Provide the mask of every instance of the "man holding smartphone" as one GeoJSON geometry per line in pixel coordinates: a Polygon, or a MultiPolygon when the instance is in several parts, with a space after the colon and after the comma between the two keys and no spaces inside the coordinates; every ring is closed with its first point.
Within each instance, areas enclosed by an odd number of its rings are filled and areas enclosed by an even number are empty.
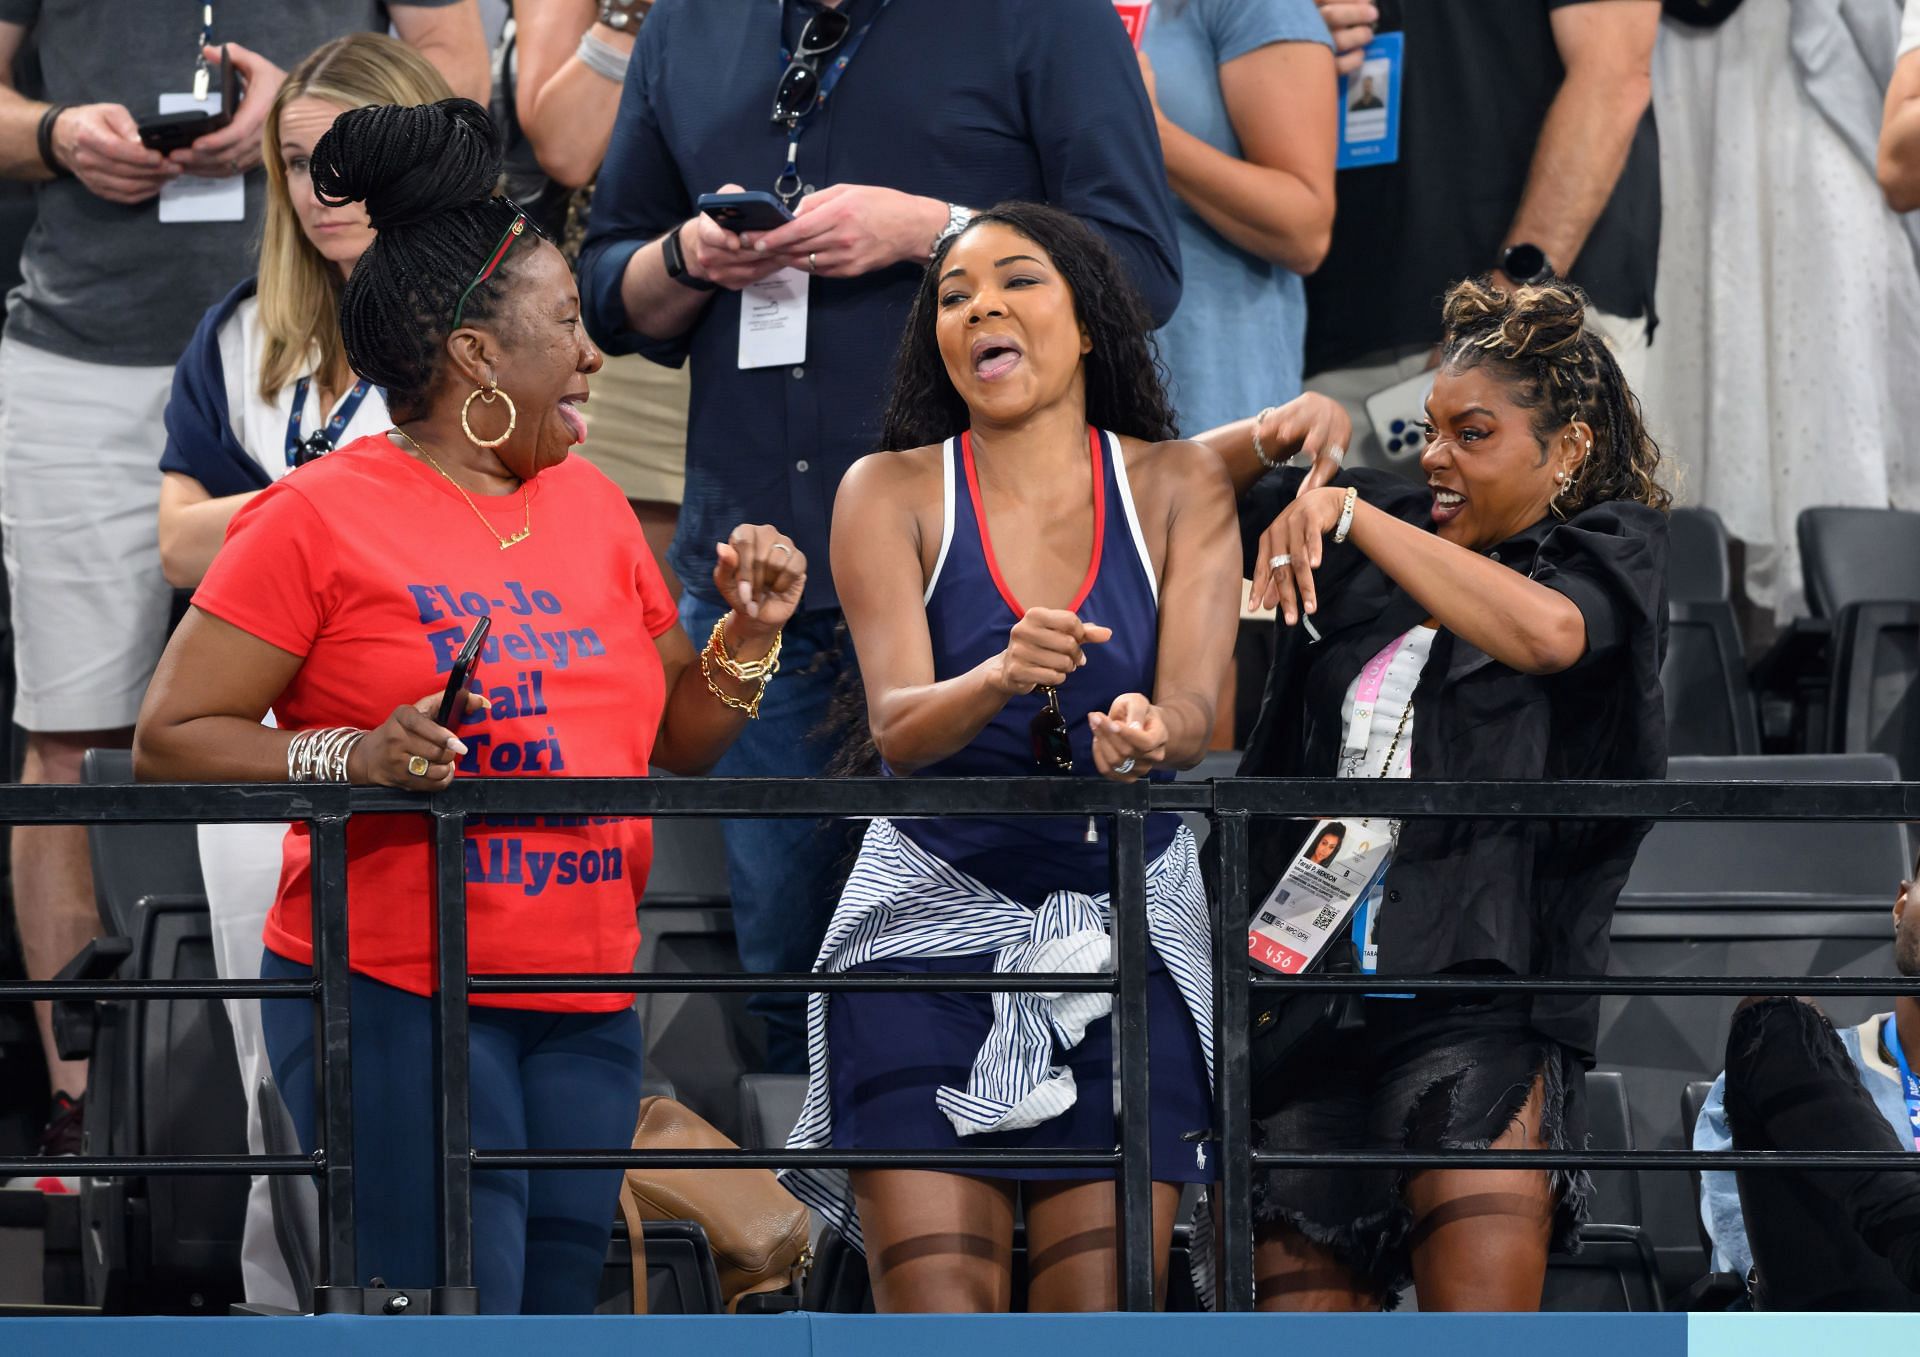
{"type": "MultiPolygon", "coordinates": [[[[260,128],[286,69],[323,43],[353,30],[395,27],[464,93],[486,98],[487,55],[475,0],[314,0],[270,5],[251,0],[0,0],[0,176],[37,183],[36,218],[21,260],[24,283],[10,295],[0,353],[0,508],[14,628],[17,699],[12,719],[28,731],[24,781],[75,783],[88,746],[125,746],[165,635],[169,598],[156,546],[163,413],[176,360],[203,313],[251,269],[264,208],[260,128]],[[222,46],[234,65],[240,97],[226,124],[165,155],[142,144],[139,123],[165,113],[213,113],[223,87],[222,46]],[[47,101],[25,97],[14,85],[13,66],[31,38],[47,101]]],[[[49,979],[99,931],[83,826],[30,826],[12,831],[15,904],[30,979],[49,979]]],[[[86,1065],[57,1058],[45,1004],[36,1005],[54,1096],[45,1152],[76,1152],[86,1065]]]]}
{"type": "MultiPolygon", "coordinates": [[[[672,559],[687,584],[681,611],[689,633],[703,635],[728,604],[704,591],[696,564],[737,521],[781,522],[811,560],[826,561],[833,496],[847,466],[876,447],[881,403],[914,288],[935,242],[977,210],[1007,199],[1039,200],[1078,214],[1109,240],[1161,324],[1179,300],[1179,257],[1155,124],[1131,44],[1109,0],[971,0],[961,22],[947,0],[658,0],[635,47],[579,267],[583,308],[591,334],[610,353],[637,352],[672,367],[693,360],[686,493],[672,559]],[[734,233],[694,208],[702,193],[770,192],[796,219],[767,231],[734,233]]],[[[814,962],[846,844],[806,821],[729,822],[728,861],[742,964],[750,971],[805,971],[814,962]]],[[[819,734],[836,681],[852,659],[835,638],[841,614],[824,572],[809,583],[808,609],[788,622],[780,688],[716,771],[736,775],[817,775],[831,751],[819,734]]],[[[768,1026],[768,1067],[804,1072],[804,995],[755,1001],[768,1026]]]]}

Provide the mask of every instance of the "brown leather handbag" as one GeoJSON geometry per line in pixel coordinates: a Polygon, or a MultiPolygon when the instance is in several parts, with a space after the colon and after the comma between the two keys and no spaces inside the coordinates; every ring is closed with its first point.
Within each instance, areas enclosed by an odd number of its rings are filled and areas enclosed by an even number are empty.
{"type": "MultiPolygon", "coordinates": [[[[726,1308],[731,1313],[745,1295],[778,1290],[803,1278],[811,1262],[808,1209],[764,1169],[671,1169],[643,1167],[627,1170],[620,1199],[632,1243],[635,1314],[647,1313],[647,1288],[643,1228],[648,1220],[690,1220],[702,1226],[710,1243],[726,1308]]],[[[704,1119],[673,1099],[652,1095],[641,1102],[632,1148],[660,1150],[737,1149],[736,1145],[704,1119]]]]}

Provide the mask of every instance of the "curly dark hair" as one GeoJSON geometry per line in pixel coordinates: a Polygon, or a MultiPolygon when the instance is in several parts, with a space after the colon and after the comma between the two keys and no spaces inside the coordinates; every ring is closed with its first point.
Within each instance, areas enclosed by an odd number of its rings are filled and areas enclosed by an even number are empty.
{"type": "Polygon", "coordinates": [[[1591,302],[1577,285],[1564,281],[1502,289],[1484,278],[1457,283],[1444,301],[1443,365],[1458,371],[1487,365],[1502,377],[1515,404],[1532,412],[1531,427],[1545,457],[1549,439],[1568,423],[1585,422],[1593,431],[1594,441],[1570,485],[1553,503],[1553,512],[1567,518],[1595,504],[1624,499],[1666,511],[1672,496],[1660,483],[1661,451],[1645,428],[1641,407],[1605,341],[1584,323],[1591,302]]]}
{"type": "MultiPolygon", "coordinates": [[[[1040,247],[1050,258],[1073,296],[1076,315],[1093,344],[1084,361],[1088,421],[1096,427],[1153,442],[1178,438],[1174,412],[1165,390],[1166,371],[1157,354],[1150,315],[1116,256],[1102,238],[1072,214],[1041,204],[1010,201],[975,215],[966,231],[992,224],[1007,226],[1040,247]]],[[[939,443],[969,427],[970,414],[948,374],[935,337],[939,280],[949,252],[964,231],[940,244],[926,268],[907,318],[883,423],[881,449],[893,451],[939,443]]]]}
{"type": "MultiPolygon", "coordinates": [[[[418,106],[376,105],[343,112],[313,148],[310,171],[317,199],[330,206],[363,201],[376,236],[345,283],[339,312],[342,343],[354,372],[386,389],[389,409],[396,421],[419,417],[442,361],[459,297],[492,254],[520,210],[511,200],[495,195],[501,160],[495,129],[485,110],[469,99],[453,98],[418,106]]],[[[462,324],[498,319],[518,260],[527,257],[532,240],[509,252],[495,272],[466,299],[462,324]]]]}

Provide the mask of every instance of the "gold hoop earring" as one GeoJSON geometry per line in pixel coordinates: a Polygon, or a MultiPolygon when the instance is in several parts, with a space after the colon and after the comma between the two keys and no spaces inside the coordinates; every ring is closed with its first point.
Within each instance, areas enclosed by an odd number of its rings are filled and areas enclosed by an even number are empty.
{"type": "Polygon", "coordinates": [[[496,386],[477,387],[463,403],[461,414],[462,429],[467,439],[476,446],[488,449],[496,448],[507,441],[512,435],[517,425],[517,409],[510,397],[496,386]],[[484,440],[474,434],[468,421],[468,415],[471,404],[477,398],[481,398],[485,404],[491,404],[496,395],[508,405],[509,423],[504,433],[491,440],[484,440]]]}

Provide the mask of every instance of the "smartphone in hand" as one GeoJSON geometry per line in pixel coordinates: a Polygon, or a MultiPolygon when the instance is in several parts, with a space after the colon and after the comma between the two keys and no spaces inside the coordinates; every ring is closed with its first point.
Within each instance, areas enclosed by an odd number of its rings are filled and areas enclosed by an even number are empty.
{"type": "Polygon", "coordinates": [[[135,121],[141,142],[147,148],[163,154],[189,147],[196,139],[230,125],[240,98],[236,68],[231,61],[226,46],[221,47],[220,105],[218,113],[193,110],[142,117],[135,121]]]}
{"type": "Polygon", "coordinates": [[[710,217],[725,229],[737,233],[770,231],[794,220],[793,214],[771,193],[763,191],[703,194],[696,201],[696,210],[710,217]]]}
{"type": "MultiPolygon", "coordinates": [[[[436,723],[444,729],[454,731],[455,708],[466,689],[490,629],[490,617],[483,615],[478,617],[456,657],[436,718],[436,723]]],[[[464,708],[457,715],[464,717],[464,708]]]]}

